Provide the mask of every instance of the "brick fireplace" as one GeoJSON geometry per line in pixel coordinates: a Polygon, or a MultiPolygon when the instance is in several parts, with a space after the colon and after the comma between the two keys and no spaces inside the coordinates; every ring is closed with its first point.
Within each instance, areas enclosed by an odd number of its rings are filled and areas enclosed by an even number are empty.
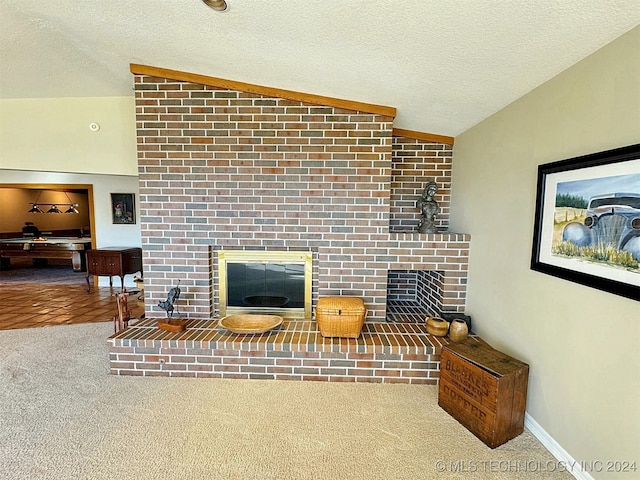
{"type": "Polygon", "coordinates": [[[180,310],[190,318],[212,318],[219,310],[218,272],[215,252],[220,249],[300,250],[314,253],[313,305],[321,295],[349,295],[363,297],[369,313],[366,321],[386,321],[387,297],[416,299],[432,313],[463,310],[465,301],[469,235],[448,232],[452,147],[393,135],[392,116],[292,100],[142,74],[135,74],[140,202],[147,316],[159,315],[156,305],[179,279],[182,290],[180,310]],[[428,180],[435,180],[440,188],[436,199],[442,208],[437,220],[444,233],[424,235],[413,232],[420,218],[415,202],[428,180]]]}
{"type": "MultiPolygon", "coordinates": [[[[182,291],[179,308],[182,315],[192,320],[217,318],[221,303],[217,254],[221,249],[312,252],[312,306],[321,296],[342,295],[363,297],[368,313],[365,326],[377,335],[375,323],[391,321],[387,307],[395,301],[414,304],[427,314],[464,311],[470,235],[448,232],[452,145],[401,135],[393,127],[393,109],[331,99],[320,105],[314,95],[308,101],[292,98],[286,91],[245,89],[243,84],[159,69],[148,72],[147,67],[131,66],[134,72],[146,317],[162,316],[157,304],[179,280],[182,291]],[[415,230],[421,216],[415,204],[427,182],[433,180],[438,184],[439,234],[418,234],[415,230]]],[[[439,354],[439,343],[427,342],[431,351],[410,352],[426,361],[426,356],[439,354]]]]}

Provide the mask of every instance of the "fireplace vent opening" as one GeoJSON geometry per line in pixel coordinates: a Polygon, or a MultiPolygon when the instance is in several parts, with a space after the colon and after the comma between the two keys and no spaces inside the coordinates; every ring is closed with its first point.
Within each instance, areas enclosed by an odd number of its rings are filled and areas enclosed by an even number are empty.
{"type": "Polygon", "coordinates": [[[221,316],[243,313],[277,314],[284,317],[303,318],[311,318],[312,260],[312,252],[288,251],[252,251],[220,250],[218,254],[220,312],[221,316]]]}

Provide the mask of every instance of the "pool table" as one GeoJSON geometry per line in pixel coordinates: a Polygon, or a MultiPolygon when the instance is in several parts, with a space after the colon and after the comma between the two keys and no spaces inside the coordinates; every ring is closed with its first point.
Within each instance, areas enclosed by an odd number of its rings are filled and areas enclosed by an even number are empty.
{"type": "Polygon", "coordinates": [[[86,271],[86,250],[91,249],[91,238],[85,237],[45,237],[41,238],[20,238],[0,239],[0,266],[3,268],[10,268],[10,258],[25,257],[29,257],[33,259],[35,264],[38,260],[45,263],[48,258],[60,258],[72,260],[73,271],[86,271]]]}

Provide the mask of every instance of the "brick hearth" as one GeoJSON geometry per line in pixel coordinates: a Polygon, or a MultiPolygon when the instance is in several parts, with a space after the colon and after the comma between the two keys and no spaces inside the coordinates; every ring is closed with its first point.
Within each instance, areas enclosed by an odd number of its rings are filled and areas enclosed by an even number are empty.
{"type": "Polygon", "coordinates": [[[437,384],[439,376],[439,364],[441,347],[448,342],[446,338],[435,337],[427,333],[424,323],[366,323],[359,339],[324,338],[318,333],[316,321],[285,320],[279,329],[261,335],[238,335],[217,327],[217,320],[188,320],[186,331],[177,334],[156,328],[157,320],[147,319],[130,328],[112,336],[109,340],[111,373],[125,375],[294,380],[314,381],[437,384]]]}

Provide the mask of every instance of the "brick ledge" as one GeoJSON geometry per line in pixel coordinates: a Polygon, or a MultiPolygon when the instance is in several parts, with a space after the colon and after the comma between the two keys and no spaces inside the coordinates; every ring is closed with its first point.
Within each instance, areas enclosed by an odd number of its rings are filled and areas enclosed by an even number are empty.
{"type": "Polygon", "coordinates": [[[177,333],[157,329],[157,319],[150,318],[110,337],[108,341],[111,373],[120,375],[200,377],[328,381],[438,384],[441,347],[448,343],[448,339],[427,334],[424,323],[391,323],[375,322],[365,323],[361,336],[357,339],[337,338],[324,338],[318,332],[316,322],[311,320],[285,320],[279,329],[258,335],[238,335],[218,327],[216,319],[188,320],[186,331],[177,333]]]}

